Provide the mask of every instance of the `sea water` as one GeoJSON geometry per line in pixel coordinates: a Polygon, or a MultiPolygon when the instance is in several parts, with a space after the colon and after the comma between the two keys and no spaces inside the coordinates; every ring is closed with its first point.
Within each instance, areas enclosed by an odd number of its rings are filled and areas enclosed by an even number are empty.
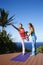
{"type": "MultiPolygon", "coordinates": [[[[32,43],[30,42],[25,42],[24,45],[25,43],[25,48],[30,49],[32,49],[32,43]]],[[[43,45],[43,42],[36,42],[36,48],[38,48],[38,47],[43,45]]],[[[21,42],[16,42],[17,46],[21,47],[22,43],[21,45],[21,42]]]]}

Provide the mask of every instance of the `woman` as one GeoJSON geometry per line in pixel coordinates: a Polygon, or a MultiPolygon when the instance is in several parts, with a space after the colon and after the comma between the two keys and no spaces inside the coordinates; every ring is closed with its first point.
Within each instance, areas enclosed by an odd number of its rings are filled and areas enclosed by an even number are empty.
{"type": "Polygon", "coordinates": [[[36,55],[36,37],[34,28],[31,22],[30,24],[29,22],[28,27],[28,28],[31,30],[27,33],[29,37],[31,34],[32,42],[32,55],[36,55]]]}
{"type": "Polygon", "coordinates": [[[19,27],[20,28],[18,28],[11,23],[8,25],[11,25],[19,32],[22,44],[22,52],[24,56],[25,52],[25,48],[24,43],[24,39],[27,39],[27,42],[29,40],[28,37],[27,32],[25,32],[25,31],[22,24],[20,22],[19,27]]]}

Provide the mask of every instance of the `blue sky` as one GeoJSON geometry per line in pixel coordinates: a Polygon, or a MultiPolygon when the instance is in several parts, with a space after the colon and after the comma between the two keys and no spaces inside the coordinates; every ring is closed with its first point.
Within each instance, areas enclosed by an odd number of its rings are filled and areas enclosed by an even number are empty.
{"type": "MultiPolygon", "coordinates": [[[[12,22],[16,21],[17,22],[13,24],[18,27],[19,23],[22,23],[25,30],[25,31],[29,31],[28,26],[27,26],[30,21],[33,25],[34,25],[37,38],[37,42],[42,42],[43,40],[43,0],[0,0],[0,8],[3,8],[7,11],[9,11],[9,17],[15,14],[15,20],[12,22]]],[[[20,37],[18,32],[12,27],[11,26],[7,26],[9,27],[5,28],[8,34],[9,33],[12,35],[13,41],[18,42],[20,41],[20,37]]],[[[31,42],[31,39],[30,40],[31,42]]]]}

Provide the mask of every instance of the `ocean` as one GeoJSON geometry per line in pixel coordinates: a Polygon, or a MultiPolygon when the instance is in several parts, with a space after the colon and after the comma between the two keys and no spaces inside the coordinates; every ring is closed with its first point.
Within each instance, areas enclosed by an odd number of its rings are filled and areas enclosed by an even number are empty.
{"type": "MultiPolygon", "coordinates": [[[[32,49],[32,43],[30,41],[29,43],[27,42],[23,43],[25,44],[25,48],[30,49],[32,49]]],[[[43,45],[43,42],[36,42],[36,48],[38,48],[38,47],[43,45]]],[[[21,47],[21,42],[16,42],[17,46],[21,47]]]]}

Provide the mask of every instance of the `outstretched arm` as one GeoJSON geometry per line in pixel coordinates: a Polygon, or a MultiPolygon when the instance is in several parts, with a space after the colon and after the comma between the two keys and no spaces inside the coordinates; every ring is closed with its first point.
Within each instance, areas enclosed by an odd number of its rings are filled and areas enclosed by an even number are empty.
{"type": "Polygon", "coordinates": [[[16,30],[20,31],[18,28],[11,23],[8,25],[12,25],[16,30]]]}

